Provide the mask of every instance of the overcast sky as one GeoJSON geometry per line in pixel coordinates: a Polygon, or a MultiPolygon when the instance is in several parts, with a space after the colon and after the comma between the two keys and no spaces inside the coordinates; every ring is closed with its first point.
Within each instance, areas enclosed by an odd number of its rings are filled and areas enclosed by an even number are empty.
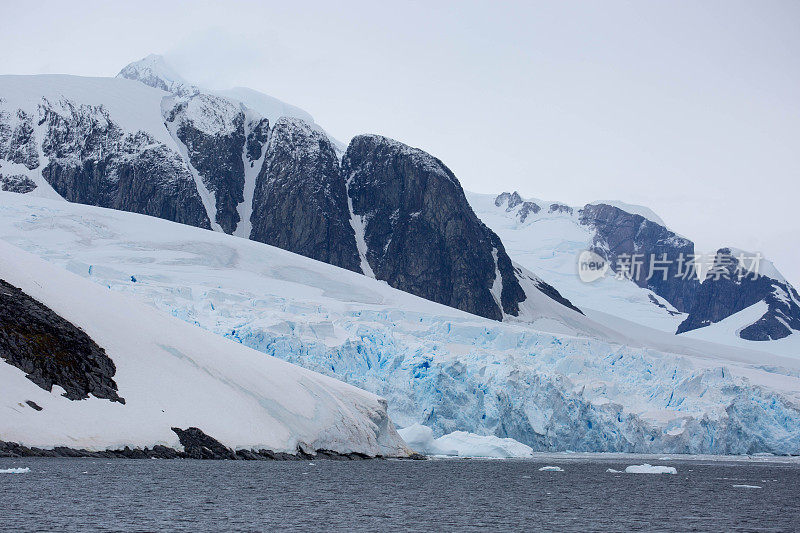
{"type": "Polygon", "coordinates": [[[730,245],[767,254],[797,287],[800,279],[800,1],[506,2],[219,2],[25,2],[0,0],[0,74],[66,73],[91,76],[114,76],[125,64],[151,53],[162,53],[188,79],[213,88],[249,86],[305,109],[331,134],[344,142],[358,133],[380,133],[427,150],[448,164],[468,190],[491,193],[517,189],[523,196],[561,200],[576,205],[595,200],[615,199],[650,206],[676,231],[694,240],[702,251],[730,245]]]}

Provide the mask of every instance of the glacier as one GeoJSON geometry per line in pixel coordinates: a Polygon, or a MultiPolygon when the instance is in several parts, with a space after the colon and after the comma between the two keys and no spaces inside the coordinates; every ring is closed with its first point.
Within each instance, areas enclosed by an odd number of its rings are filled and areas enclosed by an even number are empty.
{"type": "Polygon", "coordinates": [[[800,360],[679,337],[662,338],[641,327],[619,321],[619,331],[580,318],[547,328],[547,323],[502,323],[485,319],[403,293],[373,279],[262,244],[141,215],[0,192],[0,238],[113,291],[125,293],[178,318],[259,351],[339,379],[387,399],[389,416],[400,428],[423,423],[438,437],[458,431],[514,439],[538,451],[736,454],[757,453],[800,454],[800,360]]]}

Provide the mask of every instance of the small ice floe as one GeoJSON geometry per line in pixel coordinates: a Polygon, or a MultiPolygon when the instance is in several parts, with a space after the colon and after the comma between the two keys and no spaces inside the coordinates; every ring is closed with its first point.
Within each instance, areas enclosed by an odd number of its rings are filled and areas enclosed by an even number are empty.
{"type": "Polygon", "coordinates": [[[18,468],[0,469],[0,474],[21,474],[30,472],[30,468],[26,467],[22,467],[24,468],[18,468]]]}
{"type": "Polygon", "coordinates": [[[609,468],[605,471],[608,473],[622,473],[622,471],[611,468],[609,468]]]}
{"type": "Polygon", "coordinates": [[[762,487],[761,486],[742,484],[736,484],[731,486],[734,488],[753,489],[761,489],[762,487]]]}
{"type": "Polygon", "coordinates": [[[539,467],[539,471],[546,471],[563,472],[562,468],[558,466],[544,466],[540,468],[539,467]]]}
{"type": "Polygon", "coordinates": [[[625,470],[626,473],[635,473],[658,474],[677,474],[677,470],[673,467],[645,464],[640,465],[634,465],[628,466],[625,470]]]}

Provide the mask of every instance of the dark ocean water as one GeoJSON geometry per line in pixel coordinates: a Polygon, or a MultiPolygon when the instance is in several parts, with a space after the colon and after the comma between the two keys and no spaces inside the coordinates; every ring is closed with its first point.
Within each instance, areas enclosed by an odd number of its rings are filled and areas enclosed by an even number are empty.
{"type": "Polygon", "coordinates": [[[257,462],[64,459],[0,459],[0,468],[30,467],[27,474],[0,474],[0,531],[386,531],[519,531],[800,531],[800,464],[710,461],[651,461],[676,467],[678,475],[616,474],[606,472],[607,467],[622,470],[628,465],[643,463],[642,459],[604,459],[488,460],[257,462]],[[562,466],[563,472],[539,472],[544,464],[562,466]],[[754,485],[762,488],[738,488],[733,485],[754,485]]]}

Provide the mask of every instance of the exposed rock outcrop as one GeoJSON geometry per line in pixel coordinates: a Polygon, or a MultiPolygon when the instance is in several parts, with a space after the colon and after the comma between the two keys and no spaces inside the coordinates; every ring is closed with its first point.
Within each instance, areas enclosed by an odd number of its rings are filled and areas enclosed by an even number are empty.
{"type": "Polygon", "coordinates": [[[31,170],[39,166],[39,155],[36,146],[32,117],[21,109],[16,111],[14,118],[10,113],[0,110],[0,159],[4,159],[13,163],[24,165],[27,169],[31,170]]]}
{"type": "MultiPolygon", "coordinates": [[[[329,450],[304,451],[300,446],[293,454],[263,449],[255,450],[242,449],[233,450],[225,446],[196,427],[190,427],[184,430],[173,426],[172,431],[176,433],[184,449],[180,450],[161,445],[141,448],[131,448],[127,446],[121,449],[97,451],[64,447],[55,447],[51,449],[24,446],[14,442],[0,441],[0,457],[64,457],[143,459],[188,459],[211,460],[355,460],[373,459],[373,457],[358,453],[341,453],[329,450]]],[[[407,459],[424,459],[418,454],[412,454],[407,459]]],[[[380,455],[374,459],[381,459],[380,455]]]]}
{"type": "Polygon", "coordinates": [[[42,151],[49,161],[41,174],[58,193],[68,201],[140,213],[205,228],[211,227],[193,178],[179,155],[144,132],[132,133],[125,132],[111,120],[106,110],[101,106],[76,105],[69,101],[61,101],[55,106],[44,100],[39,108],[45,133],[42,142],[42,151]]]}
{"type": "Polygon", "coordinates": [[[364,224],[364,239],[368,248],[366,258],[376,277],[401,290],[484,317],[501,320],[504,313],[516,316],[519,311],[518,304],[526,298],[500,239],[479,220],[472,210],[457,179],[441,161],[422,151],[387,138],[375,135],[361,135],[352,140],[344,156],[342,165],[355,215],[360,216],[364,224]],[[500,307],[491,292],[498,275],[502,281],[500,307]]]}
{"type": "Polygon", "coordinates": [[[0,174],[0,190],[10,192],[20,193],[22,194],[30,192],[36,189],[36,185],[35,182],[25,175],[4,175],[0,174]]]}
{"type": "Polygon", "coordinates": [[[91,395],[117,402],[126,403],[119,395],[113,377],[116,371],[113,361],[106,355],[105,350],[96,344],[86,333],[19,289],[0,279],[0,358],[25,372],[28,378],[41,388],[50,391],[55,384],[65,389],[64,396],[72,400],[86,399],[91,395]]]}
{"type": "Polygon", "coordinates": [[[237,206],[243,201],[244,177],[244,168],[243,153],[246,141],[244,128],[245,118],[244,112],[232,102],[224,98],[199,93],[189,98],[180,100],[167,115],[166,119],[170,129],[185,146],[190,163],[195,168],[208,190],[214,194],[216,206],[215,220],[226,233],[233,233],[239,221],[237,206]]]}
{"type": "Polygon", "coordinates": [[[279,247],[302,255],[357,272],[362,272],[353,229],[351,225],[345,185],[333,145],[326,135],[311,125],[299,119],[283,117],[274,126],[267,146],[264,164],[257,178],[253,206],[251,239],[279,247]]]}

